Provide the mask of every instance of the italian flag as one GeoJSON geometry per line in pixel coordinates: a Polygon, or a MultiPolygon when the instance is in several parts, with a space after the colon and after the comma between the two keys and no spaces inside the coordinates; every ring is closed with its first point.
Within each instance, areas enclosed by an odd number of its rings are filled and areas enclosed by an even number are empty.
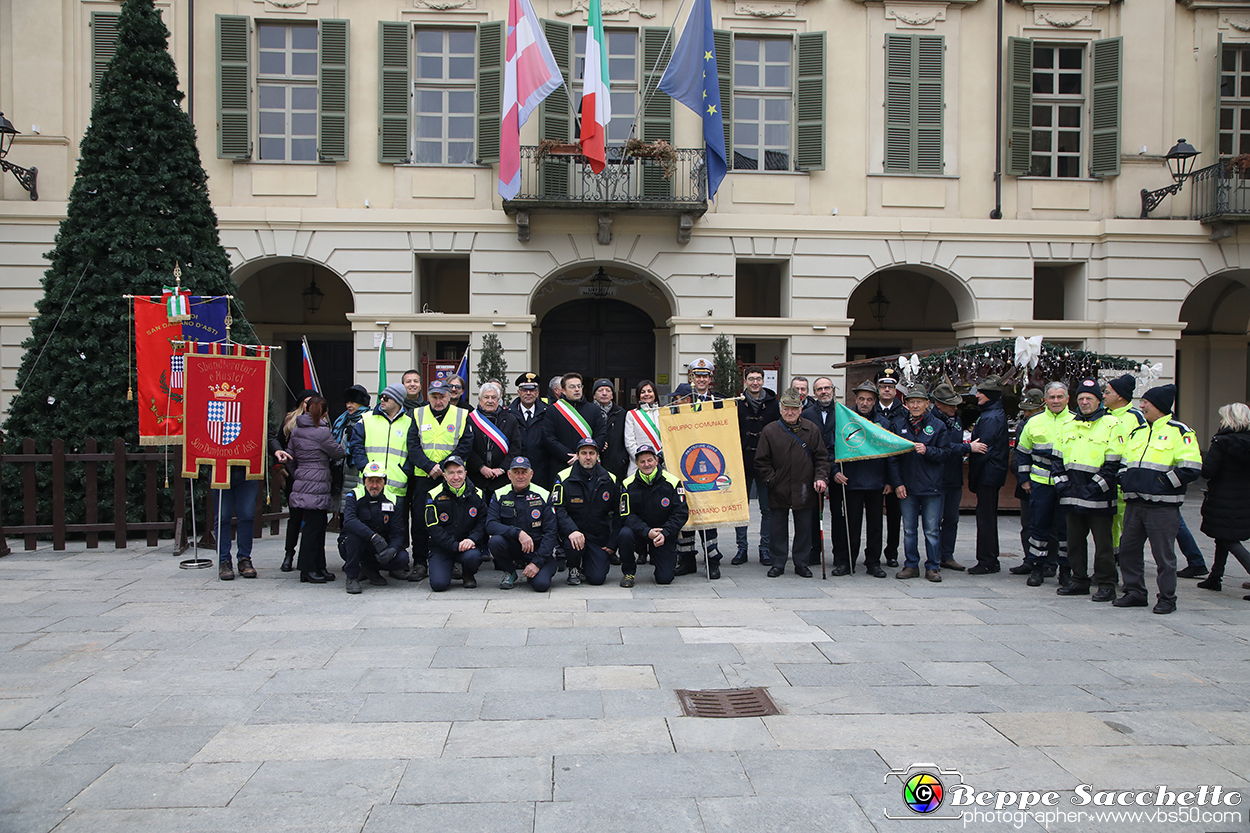
{"type": "Polygon", "coordinates": [[[611,118],[607,50],[603,26],[600,0],[590,0],[589,26],[587,32],[581,106],[581,134],[582,154],[588,159],[592,171],[597,174],[604,170],[606,163],[606,130],[611,118]]]}

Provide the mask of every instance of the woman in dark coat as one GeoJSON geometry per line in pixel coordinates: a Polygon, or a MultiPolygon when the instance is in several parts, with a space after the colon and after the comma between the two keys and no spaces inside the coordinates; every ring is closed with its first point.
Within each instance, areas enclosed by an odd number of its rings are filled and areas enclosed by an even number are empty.
{"type": "MultiPolygon", "coordinates": [[[[1198,583],[1198,587],[1218,591],[1222,589],[1222,579],[1229,552],[1250,572],[1250,554],[1242,542],[1250,538],[1250,454],[1250,407],[1242,403],[1232,403],[1219,408],[1220,426],[1203,460],[1202,475],[1208,482],[1202,509],[1201,531],[1215,540],[1214,564],[1207,579],[1198,583]]],[[[1242,597],[1250,601],[1249,595],[1242,597]]]]}
{"type": "Polygon", "coordinates": [[[303,524],[300,539],[298,562],[301,582],[324,583],[334,579],[334,575],[326,570],[325,537],[327,514],[333,507],[331,461],[342,459],[347,452],[335,441],[326,420],[326,400],[318,395],[307,399],[305,413],[298,416],[286,450],[294,469],[291,492],[288,502],[291,525],[303,524]]]}

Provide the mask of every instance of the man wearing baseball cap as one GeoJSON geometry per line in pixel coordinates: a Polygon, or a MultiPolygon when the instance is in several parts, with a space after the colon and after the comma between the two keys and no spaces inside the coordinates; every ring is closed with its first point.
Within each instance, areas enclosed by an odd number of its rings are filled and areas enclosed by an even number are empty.
{"type": "Polygon", "coordinates": [[[622,489],[620,512],[622,522],[618,540],[623,576],[620,583],[622,587],[633,587],[635,583],[636,552],[640,545],[654,567],[654,575],[657,585],[667,585],[673,581],[677,558],[676,544],[678,534],[688,519],[688,509],[683,488],[679,479],[666,471],[659,469],[659,460],[654,448],[646,444],[639,446],[635,456],[637,470],[625,480],[622,489]]]}
{"type": "Polygon", "coordinates": [[[547,592],[558,567],[553,552],[557,534],[557,524],[549,493],[544,489],[531,483],[533,471],[529,458],[518,456],[513,459],[509,473],[510,486],[499,489],[492,497],[487,512],[486,532],[489,536],[488,547],[497,568],[505,573],[499,588],[508,591],[516,585],[519,571],[526,578],[534,592],[547,592]]]}
{"type": "Polygon", "coordinates": [[[390,570],[394,577],[407,578],[408,555],[403,549],[403,499],[387,488],[387,469],[382,462],[375,460],[363,466],[362,481],[346,498],[342,528],[338,541],[339,551],[345,563],[346,592],[353,595],[362,593],[359,578],[363,572],[375,586],[385,586],[388,582],[381,575],[381,570],[390,570]]]}
{"type": "Polygon", "coordinates": [[[587,582],[593,585],[603,585],[611,566],[611,559],[618,547],[620,491],[615,478],[599,464],[599,449],[593,439],[582,439],[577,450],[577,462],[557,475],[552,494],[552,504],[556,511],[560,540],[568,562],[567,583],[572,586],[581,585],[583,570],[587,582]]]}
{"type": "Polygon", "coordinates": [[[419,437],[419,445],[413,452],[413,475],[410,481],[412,509],[412,541],[414,565],[410,580],[419,581],[428,574],[427,561],[428,540],[422,514],[426,498],[429,492],[439,485],[443,476],[441,462],[452,455],[466,461],[472,452],[474,438],[468,410],[452,406],[453,392],[443,380],[433,380],[427,390],[428,404],[415,409],[413,420],[419,437]]]}
{"type": "Polygon", "coordinates": [[[468,481],[465,462],[453,454],[442,461],[443,475],[442,482],[429,493],[425,509],[425,522],[429,544],[429,577],[431,591],[442,592],[449,588],[454,564],[462,565],[462,583],[466,590],[477,587],[476,574],[481,564],[486,537],[485,531],[487,504],[474,484],[468,481]]]}

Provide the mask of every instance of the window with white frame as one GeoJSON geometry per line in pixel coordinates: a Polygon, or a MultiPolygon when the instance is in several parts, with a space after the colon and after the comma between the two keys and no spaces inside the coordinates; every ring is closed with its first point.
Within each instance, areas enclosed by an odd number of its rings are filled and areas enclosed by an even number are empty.
{"type": "Polygon", "coordinates": [[[318,25],[261,22],[257,24],[258,48],[257,98],[259,121],[259,159],[265,161],[318,161],[318,25]]]}
{"type": "Polygon", "coordinates": [[[792,148],[793,43],[790,38],[770,38],[735,35],[733,39],[733,72],[732,141],[734,170],[791,170],[792,148]]]}
{"type": "Polygon", "coordinates": [[[474,163],[476,100],[476,31],[472,29],[421,29],[416,30],[415,45],[416,52],[414,84],[415,158],[416,163],[457,165],[474,163]]]}
{"type": "Polygon", "coordinates": [[[1225,43],[1221,50],[1219,127],[1218,154],[1224,157],[1250,153],[1250,45],[1231,46],[1225,43]]]}
{"type": "MultiPolygon", "coordinates": [[[[613,115],[608,127],[607,145],[622,146],[630,136],[631,127],[637,111],[640,73],[639,66],[639,39],[637,30],[605,30],[609,70],[611,111],[613,115]]],[[[574,61],[572,79],[573,94],[579,117],[582,97],[582,80],[584,76],[587,28],[579,27],[574,30],[574,61]]],[[[552,95],[560,95],[562,91],[558,90],[552,95]]],[[[639,138],[636,131],[633,138],[639,138]]]]}
{"type": "Polygon", "coordinates": [[[1084,44],[1062,45],[1035,43],[1033,47],[1032,98],[1032,134],[1030,176],[1059,178],[1078,178],[1083,175],[1082,158],[1083,116],[1085,110],[1085,48],[1084,44]]]}

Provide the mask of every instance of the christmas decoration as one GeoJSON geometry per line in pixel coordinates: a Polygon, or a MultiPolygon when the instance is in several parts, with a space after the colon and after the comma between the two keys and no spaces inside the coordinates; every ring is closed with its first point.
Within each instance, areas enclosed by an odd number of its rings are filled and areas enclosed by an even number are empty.
{"type": "MultiPolygon", "coordinates": [[[[1046,343],[1038,336],[1024,340],[1028,344],[1021,350],[1020,339],[1004,339],[992,342],[964,345],[919,356],[918,367],[913,376],[914,381],[925,383],[931,387],[945,380],[955,387],[966,389],[990,375],[1000,376],[1019,392],[1031,387],[1042,387],[1049,381],[1062,381],[1072,385],[1084,378],[1129,372],[1145,377],[1146,366],[1132,359],[1046,343]]],[[[914,355],[898,365],[910,369],[914,355]]],[[[1162,372],[1162,366],[1156,366],[1158,374],[1162,372]]]]}

